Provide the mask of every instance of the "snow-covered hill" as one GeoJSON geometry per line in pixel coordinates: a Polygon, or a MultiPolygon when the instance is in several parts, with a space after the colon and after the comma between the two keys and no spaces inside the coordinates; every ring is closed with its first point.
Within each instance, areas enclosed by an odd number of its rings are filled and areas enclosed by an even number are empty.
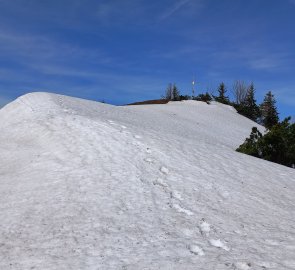
{"type": "Polygon", "coordinates": [[[160,105],[118,107],[69,97],[45,93],[33,93],[21,97],[0,110],[0,269],[54,269],[58,270],[81,269],[186,269],[295,269],[295,170],[235,152],[235,148],[248,136],[254,123],[238,114],[231,107],[215,103],[211,105],[196,101],[176,102],[160,105]]]}

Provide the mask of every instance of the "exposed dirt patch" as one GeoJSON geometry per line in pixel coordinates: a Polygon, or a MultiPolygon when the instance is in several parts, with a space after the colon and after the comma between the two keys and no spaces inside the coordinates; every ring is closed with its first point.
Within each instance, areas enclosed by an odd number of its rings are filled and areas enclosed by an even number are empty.
{"type": "Polygon", "coordinates": [[[132,104],[127,104],[127,106],[130,105],[143,105],[152,104],[150,105],[155,104],[166,104],[170,101],[166,99],[158,99],[156,100],[149,100],[140,102],[130,103],[132,104]]]}

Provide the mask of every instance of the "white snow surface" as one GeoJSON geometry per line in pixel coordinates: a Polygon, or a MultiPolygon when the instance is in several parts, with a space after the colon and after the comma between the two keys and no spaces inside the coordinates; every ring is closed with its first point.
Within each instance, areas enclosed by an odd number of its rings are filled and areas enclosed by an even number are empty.
{"type": "Polygon", "coordinates": [[[0,269],[54,269],[59,270],[82,269],[186,269],[295,269],[295,170],[289,168],[235,152],[236,148],[248,137],[255,123],[241,116],[231,107],[216,103],[208,104],[196,101],[174,102],[162,105],[126,106],[120,107],[48,93],[32,93],[21,97],[0,110],[0,269]]]}

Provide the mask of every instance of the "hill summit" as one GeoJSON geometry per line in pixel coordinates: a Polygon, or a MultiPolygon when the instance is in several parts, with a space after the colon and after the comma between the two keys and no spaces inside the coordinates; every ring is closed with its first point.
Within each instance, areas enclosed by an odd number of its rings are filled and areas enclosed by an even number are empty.
{"type": "Polygon", "coordinates": [[[211,105],[195,101],[171,102],[167,104],[134,106],[115,106],[64,96],[46,93],[31,93],[17,99],[0,110],[0,207],[0,269],[187,269],[295,269],[295,233],[295,171],[289,168],[235,152],[236,148],[245,140],[253,126],[262,127],[238,114],[232,107],[213,102],[211,105]]]}

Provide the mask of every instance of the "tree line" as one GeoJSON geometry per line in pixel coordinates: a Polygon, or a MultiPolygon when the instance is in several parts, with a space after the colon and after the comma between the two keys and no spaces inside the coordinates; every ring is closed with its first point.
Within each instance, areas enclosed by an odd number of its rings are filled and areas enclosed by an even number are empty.
{"type": "Polygon", "coordinates": [[[233,86],[233,94],[234,100],[230,100],[225,84],[222,81],[217,88],[217,95],[211,94],[207,92],[195,96],[181,95],[180,92],[175,84],[169,84],[163,97],[163,98],[174,101],[187,100],[194,100],[203,101],[209,104],[213,100],[224,104],[233,106],[237,111],[240,114],[267,128],[265,134],[262,134],[257,127],[253,127],[250,136],[246,139],[244,143],[237,148],[237,151],[243,153],[274,162],[294,168],[295,168],[295,123],[290,123],[290,117],[287,118],[280,122],[275,98],[272,92],[268,91],[265,95],[262,103],[258,105],[255,96],[255,88],[253,83],[248,85],[242,81],[236,81],[233,86]]]}
{"type": "Polygon", "coordinates": [[[196,96],[181,95],[179,90],[175,83],[174,84],[170,83],[167,88],[164,95],[162,98],[173,101],[190,100],[204,101],[209,104],[213,100],[224,104],[233,106],[237,111],[240,114],[264,126],[269,129],[273,126],[279,122],[279,116],[276,105],[276,101],[271,91],[267,92],[262,103],[258,106],[255,96],[255,88],[252,82],[249,86],[242,81],[235,81],[233,88],[233,92],[234,100],[232,101],[227,94],[227,88],[223,82],[220,83],[217,89],[217,95],[207,93],[209,92],[202,93],[196,96]]]}

